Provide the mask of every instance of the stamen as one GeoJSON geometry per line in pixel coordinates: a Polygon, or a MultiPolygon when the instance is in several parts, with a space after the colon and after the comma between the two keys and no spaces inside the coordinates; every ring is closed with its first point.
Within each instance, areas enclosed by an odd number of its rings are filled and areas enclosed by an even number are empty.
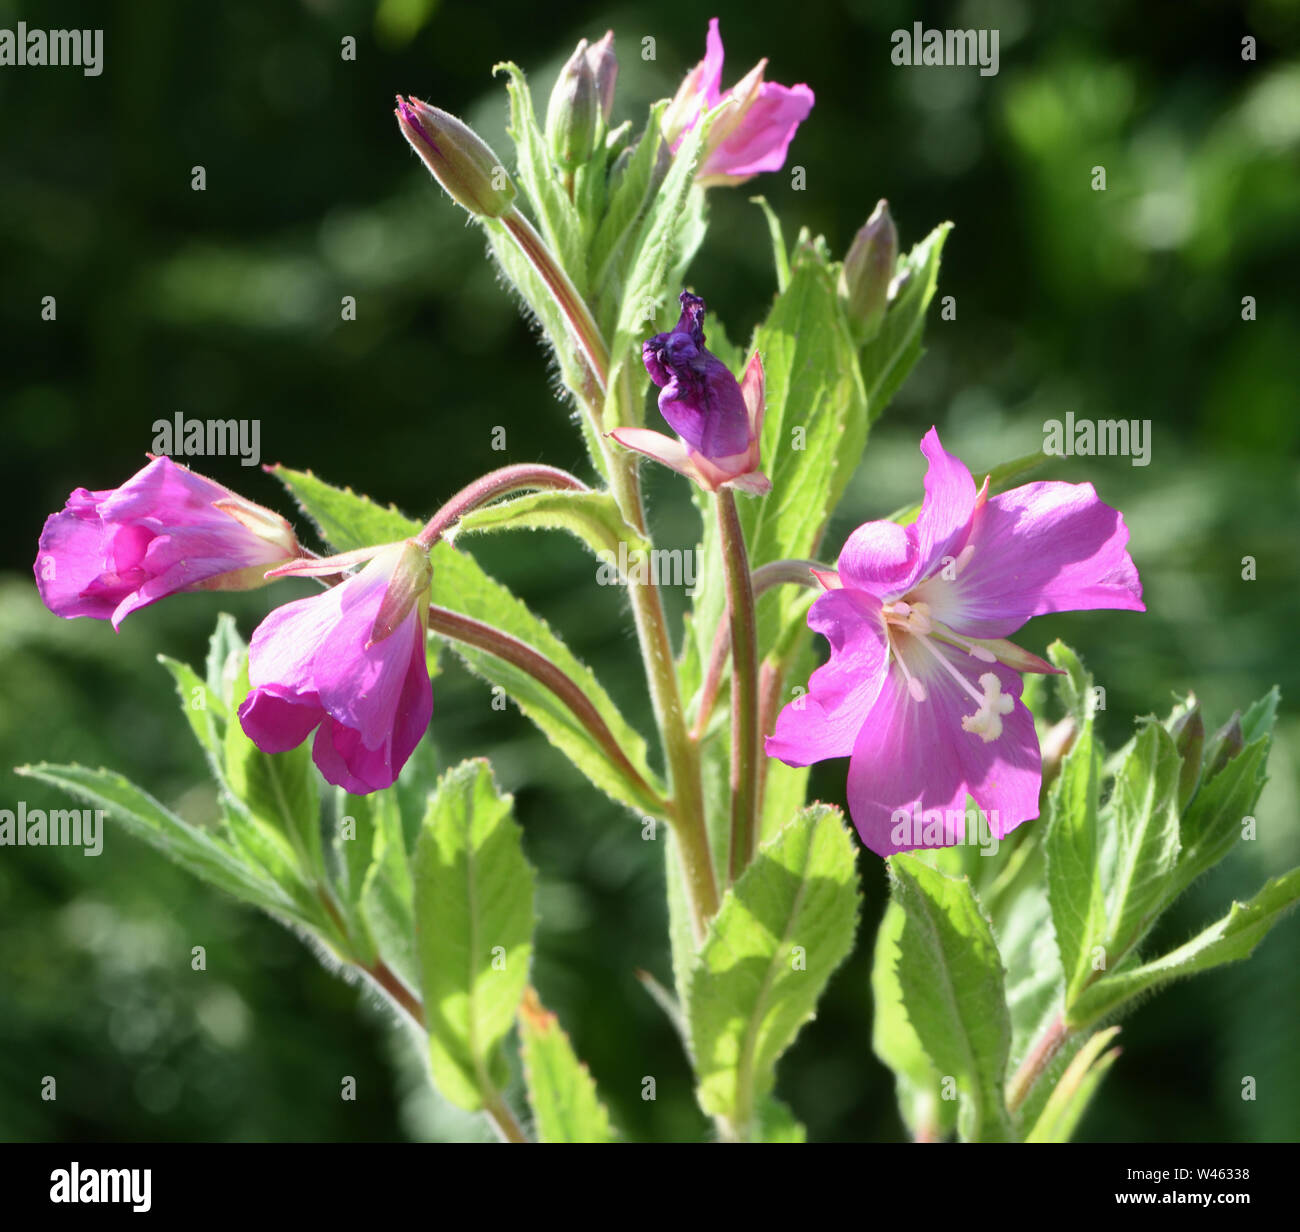
{"type": "Polygon", "coordinates": [[[917,703],[926,701],[928,695],[923,682],[914,676],[908,668],[897,648],[893,648],[894,657],[907,681],[909,694],[917,703]]]}
{"type": "Polygon", "coordinates": [[[943,654],[934,647],[927,638],[922,637],[917,639],[952,677],[978,704],[983,704],[984,698],[943,654]]]}
{"type": "Polygon", "coordinates": [[[986,672],[978,679],[985,692],[976,714],[962,717],[962,730],[979,735],[985,743],[995,740],[1003,733],[1002,716],[1010,714],[1014,707],[1014,697],[1002,694],[1000,680],[993,672],[986,672]]]}

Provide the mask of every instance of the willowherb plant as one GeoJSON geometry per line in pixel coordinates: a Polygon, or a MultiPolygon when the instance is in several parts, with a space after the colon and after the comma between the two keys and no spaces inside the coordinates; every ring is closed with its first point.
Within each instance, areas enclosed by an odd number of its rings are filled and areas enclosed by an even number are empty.
{"type": "Polygon", "coordinates": [[[510,465],[473,480],[422,524],[306,472],[271,468],[319,531],[326,555],[303,548],[285,519],[160,456],[114,491],[77,490],[45,526],[34,571],[43,601],[58,616],[121,619],[180,590],[254,588],[290,575],[318,578],[321,593],[277,607],[244,644],[228,616],[219,621],[204,672],[166,660],[220,793],[221,825],[193,826],[111,771],[41,764],[23,770],[100,806],[204,880],[276,916],[369,980],[426,1039],[432,1081],[449,1101],[485,1113],[508,1141],[611,1140],[615,1135],[592,1078],[529,984],[535,883],[510,806],[482,759],[436,772],[426,735],[434,712],[429,660],[444,644],[508,696],[594,785],[664,838],[675,990],[651,990],[681,1030],[703,1108],[727,1140],[802,1140],[802,1126],[773,1095],[775,1068],[856,940],[858,847],[837,808],[805,802],[809,764],[846,757],[849,813],[863,844],[889,863],[893,895],[874,947],[875,1053],[895,1072],[901,1115],[917,1140],[1067,1140],[1115,1055],[1116,1020],[1142,995],[1182,976],[1245,957],[1300,894],[1300,869],[1279,877],[1172,953],[1150,954],[1143,944],[1159,915],[1253,825],[1278,698],[1275,689],[1209,738],[1194,695],[1110,755],[1093,729],[1097,692],[1075,654],[1058,642],[1042,657],[1009,640],[1037,614],[1084,609],[1145,610],[1123,518],[1087,485],[1017,481],[1040,456],[997,467],[980,482],[927,431],[924,500],[853,531],[830,566],[822,536],[878,418],[919,357],[948,222],[904,255],[885,202],[878,204],[841,262],[804,231],[790,251],[767,204],[779,293],[746,351],[732,347],[683,278],[707,234],[708,193],[781,168],[814,93],[765,81],[765,60],[724,93],[721,35],[711,22],[705,56],[672,99],[654,103],[640,132],[613,121],[617,68],[612,35],[579,46],[560,74],[542,128],[522,71],[504,63],[515,173],[464,123],[423,101],[398,98],[399,129],[442,187],[483,229],[492,258],[538,324],[577,414],[593,478],[538,464],[510,465]],[[465,551],[479,532],[568,530],[625,582],[656,729],[659,760],[566,643],[465,551]],[[699,583],[677,650],[665,616],[640,489],[644,457],[684,475],[702,518],[699,583]],[[510,1106],[507,1042],[517,1026],[530,1114],[510,1106]],[[829,659],[814,671],[815,632],[829,642],[829,659]]]}

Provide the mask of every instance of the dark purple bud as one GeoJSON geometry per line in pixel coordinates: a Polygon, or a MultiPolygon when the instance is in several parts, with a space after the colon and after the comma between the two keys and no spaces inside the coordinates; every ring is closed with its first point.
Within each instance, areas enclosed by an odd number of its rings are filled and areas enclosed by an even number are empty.
{"type": "Polygon", "coordinates": [[[1207,783],[1225,768],[1244,748],[1244,735],[1241,723],[1241,715],[1239,711],[1234,711],[1233,715],[1214,735],[1210,741],[1205,756],[1206,766],[1203,781],[1207,783]]]}
{"type": "Polygon", "coordinates": [[[1182,760],[1178,796],[1180,810],[1185,809],[1195,791],[1199,781],[1205,737],[1205,728],[1199,705],[1195,698],[1190,698],[1188,708],[1176,718],[1169,729],[1177,751],[1182,760]]]}
{"type": "Polygon", "coordinates": [[[746,452],[751,440],[750,416],[738,382],[723,362],[706,349],[702,323],[706,307],[701,298],[683,290],[680,297],[682,312],[674,330],[654,336],[643,343],[643,361],[653,382],[662,389],[658,404],[664,418],[687,445],[708,459],[727,458],[746,452]]]}

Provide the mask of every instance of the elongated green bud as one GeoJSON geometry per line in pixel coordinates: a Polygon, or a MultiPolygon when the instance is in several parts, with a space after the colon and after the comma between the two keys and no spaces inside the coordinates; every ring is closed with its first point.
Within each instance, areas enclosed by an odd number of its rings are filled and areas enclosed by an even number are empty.
{"type": "Polygon", "coordinates": [[[506,170],[490,147],[469,127],[452,115],[413,98],[404,99],[399,95],[396,113],[403,134],[445,191],[465,209],[476,216],[498,218],[510,212],[517,190],[506,170]]]}
{"type": "Polygon", "coordinates": [[[839,294],[849,316],[859,345],[864,344],[878,333],[888,307],[890,282],[894,274],[898,253],[898,235],[886,201],[882,199],[856,236],[845,258],[839,281],[839,294]]]}
{"type": "Polygon", "coordinates": [[[1187,806],[1199,782],[1202,756],[1205,742],[1205,728],[1199,705],[1195,698],[1189,698],[1189,708],[1176,718],[1170,729],[1177,751],[1182,760],[1178,796],[1180,810],[1187,806]]]}

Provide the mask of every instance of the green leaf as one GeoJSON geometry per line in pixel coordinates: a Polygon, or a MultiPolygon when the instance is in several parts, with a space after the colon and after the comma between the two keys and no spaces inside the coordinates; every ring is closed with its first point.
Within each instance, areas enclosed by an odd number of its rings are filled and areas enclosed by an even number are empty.
{"type": "Polygon", "coordinates": [[[130,833],[168,856],[194,875],[232,895],[285,918],[314,928],[316,921],[306,917],[282,889],[246,863],[231,847],[210,833],[190,825],[119,774],[103,769],[93,770],[82,766],[41,763],[17,768],[17,772],[61,788],[114,817],[130,833]]]}
{"type": "Polygon", "coordinates": [[[926,311],[936,290],[942,249],[953,223],[942,223],[901,262],[899,276],[910,275],[889,307],[879,333],[862,349],[861,362],[871,423],[879,417],[923,353],[922,337],[926,311]]]}
{"type": "MultiPolygon", "coordinates": [[[[231,793],[261,825],[286,838],[304,881],[325,881],[317,778],[308,742],[280,754],[262,753],[237,721],[227,723],[224,742],[225,783],[231,793]]],[[[232,706],[236,711],[250,690],[246,656],[235,681],[232,706]]]]}
{"type": "Polygon", "coordinates": [[[415,943],[414,886],[396,787],[363,798],[349,797],[349,804],[359,819],[365,811],[372,831],[372,860],[361,886],[359,909],[366,931],[378,953],[410,988],[419,988],[420,972],[415,943]]]}
{"type": "MultiPolygon", "coordinates": [[[[666,793],[660,780],[647,766],[645,740],[624,718],[590,670],[578,660],[552,630],[505,587],[488,576],[471,557],[442,540],[433,548],[432,602],[493,626],[526,643],[571,678],[592,702],[638,773],[659,797],[666,793]]],[[[659,807],[655,799],[633,792],[621,774],[611,767],[604,751],[562,702],[530,675],[484,651],[457,643],[453,647],[470,669],[493,685],[500,685],[557,748],[614,799],[651,812],[659,807]]],[[[338,551],[384,540],[384,536],[399,539],[418,533],[419,524],[407,521],[394,509],[382,509],[367,498],[323,483],[312,475],[279,467],[274,471],[338,551]]]]}
{"type": "Polygon", "coordinates": [[[337,488],[319,479],[310,471],[302,472],[278,465],[270,470],[289,491],[302,511],[316,526],[326,544],[337,553],[403,540],[417,535],[423,525],[408,518],[391,505],[385,508],[347,488],[337,488]]]}
{"type": "MultiPolygon", "coordinates": [[[[672,298],[677,291],[666,284],[682,246],[688,243],[682,229],[690,219],[689,205],[693,195],[702,196],[703,190],[694,186],[695,171],[716,112],[701,117],[673,155],[671,165],[649,207],[628,252],[629,271],[613,333],[609,385],[611,397],[607,402],[606,427],[618,426],[609,412],[619,404],[615,395],[622,369],[635,358],[639,363],[639,340],[654,332],[654,321],[667,312],[671,316],[672,298]]],[[[635,415],[634,406],[625,409],[635,415]]]]}
{"type": "Polygon", "coordinates": [[[784,292],[789,284],[791,274],[790,263],[782,231],[780,220],[764,196],[761,195],[749,198],[751,204],[757,205],[763,212],[768,226],[773,252],[774,265],[776,274],[778,292],[784,292]]]}
{"type": "Polygon", "coordinates": [[[877,935],[871,979],[874,1008],[872,1046],[876,1056],[895,1074],[896,1096],[903,1122],[918,1141],[937,1141],[951,1131],[955,1123],[956,1101],[942,1099],[941,1076],[926,1052],[907,1015],[898,978],[899,946],[907,916],[897,899],[888,902],[877,935]]]}
{"type": "Polygon", "coordinates": [[[755,1140],[764,1143],[807,1143],[807,1128],[799,1122],[789,1107],[774,1096],[768,1095],[759,1102],[755,1140]]]}
{"type": "Polygon", "coordinates": [[[1107,888],[1109,924],[1105,960],[1111,969],[1141,940],[1166,902],[1172,873],[1177,863],[1180,849],[1178,795],[1182,764],[1170,734],[1158,723],[1150,722],[1139,732],[1131,751],[1118,771],[1106,812],[1106,825],[1115,831],[1116,855],[1112,884],[1107,888]]]}
{"type": "Polygon", "coordinates": [[[494,66],[494,73],[506,72],[511,115],[509,133],[516,147],[519,177],[535,210],[543,236],[580,293],[586,291],[587,267],[582,220],[555,173],[547,145],[536,118],[531,93],[522,70],[515,63],[505,62],[494,66]]]}
{"type": "Polygon", "coordinates": [[[1249,744],[1207,783],[1202,783],[1180,821],[1180,851],[1177,866],[1165,897],[1169,901],[1228,854],[1241,836],[1244,819],[1251,815],[1267,779],[1265,771],[1272,739],[1266,734],[1249,744]]]}
{"type": "Polygon", "coordinates": [[[907,1015],[920,1041],[941,1075],[955,1079],[960,1101],[957,1128],[966,1141],[1006,1141],[1015,1136],[1003,1094],[1011,1035],[1002,963],[993,934],[968,881],[947,876],[905,852],[890,857],[896,894],[907,916],[899,942],[898,978],[907,1015]]]}
{"type": "Polygon", "coordinates": [[[1048,895],[1061,963],[1065,975],[1067,1005],[1092,975],[1092,949],[1106,941],[1107,915],[1100,863],[1100,840],[1098,832],[1098,805],[1101,759],[1094,742],[1092,718],[1083,724],[1071,751],[1064,758],[1058,778],[1050,790],[1046,842],[1048,895]]]}
{"type": "Polygon", "coordinates": [[[1106,1050],[1119,1031],[1119,1027],[1111,1027],[1092,1036],[1074,1056],[1054,1088],[1026,1141],[1064,1143],[1070,1140],[1098,1085],[1118,1056],[1120,1049],[1106,1050]]]}
{"type": "Polygon", "coordinates": [[[1234,902],[1229,914],[1177,949],[1156,960],[1110,974],[1085,991],[1071,1011],[1068,1020],[1071,1027],[1084,1027],[1112,1014],[1134,998],[1179,979],[1224,964],[1247,958],[1278,921],[1300,901],[1300,867],[1271,880],[1247,903],[1234,902]]]}
{"type": "Polygon", "coordinates": [[[223,744],[227,713],[226,703],[189,666],[164,655],[159,655],[158,660],[173,676],[183,713],[200,746],[207,756],[214,773],[219,778],[223,772],[223,744]]]}
{"type": "Polygon", "coordinates": [[[542,491],[485,506],[466,515],[458,522],[457,535],[509,530],[536,529],[562,529],[574,534],[595,553],[610,552],[617,556],[621,544],[626,544],[629,553],[648,549],[650,545],[625,522],[613,496],[608,491],[542,491]]]}
{"type": "Polygon", "coordinates": [[[858,913],[855,849],[838,809],[816,804],[800,812],[773,839],[760,847],[755,860],[726,895],[697,959],[690,983],[687,1006],[701,1105],[709,1115],[723,1116],[741,1135],[748,1133],[759,1102],[773,1087],[776,1062],[811,1016],[831,974],[852,949],[858,913]]]}
{"type": "Polygon", "coordinates": [[[433,1078],[441,1094],[460,1107],[477,1111],[507,1079],[502,1044],[513,1022],[527,983],[534,921],[535,874],[523,855],[520,829],[512,818],[512,798],[499,793],[488,762],[480,759],[462,763],[442,776],[430,801],[414,858],[414,904],[416,940],[433,1078]]]}
{"type": "Polygon", "coordinates": [[[525,1079],[534,1116],[538,1140],[544,1143],[608,1143],[615,1140],[607,1111],[599,1099],[594,1081],[586,1066],[579,1061],[556,1016],[543,1007],[532,988],[526,990],[519,1014],[521,1048],[525,1079]]]}
{"type": "Polygon", "coordinates": [[[206,664],[206,680],[210,693],[208,705],[224,717],[229,713],[235,680],[243,655],[248,648],[239,634],[234,618],[227,613],[221,613],[209,643],[209,649],[206,664]]]}
{"type": "Polygon", "coordinates": [[[667,169],[667,160],[659,158],[663,143],[661,130],[662,116],[668,101],[662,100],[651,106],[647,123],[610,198],[606,212],[598,228],[590,249],[589,262],[593,274],[592,285],[599,300],[599,319],[603,328],[612,329],[621,301],[629,247],[667,169]]]}

